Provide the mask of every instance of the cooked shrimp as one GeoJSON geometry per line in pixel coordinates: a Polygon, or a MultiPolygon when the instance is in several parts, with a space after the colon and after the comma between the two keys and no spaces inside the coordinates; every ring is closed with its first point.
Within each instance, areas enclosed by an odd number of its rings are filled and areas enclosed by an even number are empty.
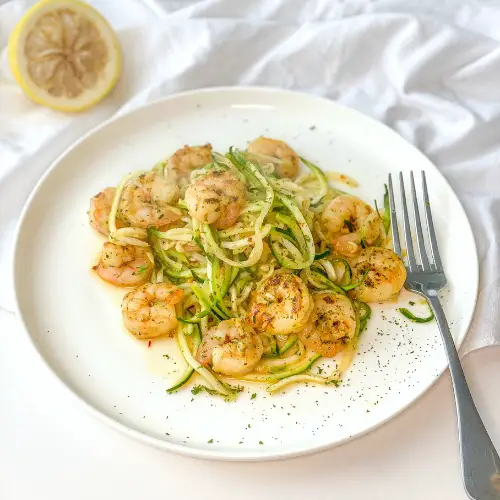
{"type": "Polygon", "coordinates": [[[364,274],[368,272],[362,284],[358,287],[352,290],[351,294],[361,301],[368,302],[380,302],[390,299],[399,293],[403,286],[406,279],[406,270],[402,261],[399,256],[389,249],[375,247],[371,247],[361,251],[359,255],[352,261],[351,265],[353,273],[353,282],[363,279],[364,274]]]}
{"type": "Polygon", "coordinates": [[[237,220],[243,206],[245,193],[244,184],[230,172],[226,170],[218,170],[212,169],[206,173],[195,178],[186,191],[185,196],[185,201],[189,209],[191,216],[202,223],[213,224],[214,229],[225,229],[231,227],[237,220]]]}
{"type": "Polygon", "coordinates": [[[241,319],[236,318],[223,321],[218,324],[207,331],[199,348],[196,357],[199,362],[204,365],[211,364],[214,371],[222,374],[235,376],[247,373],[252,370],[262,357],[264,349],[263,344],[261,339],[250,326],[244,324],[241,319]]]}
{"type": "Polygon", "coordinates": [[[365,246],[373,245],[379,237],[381,228],[381,220],[377,213],[368,205],[358,198],[348,194],[338,196],[330,202],[321,215],[321,223],[336,251],[345,256],[352,256],[358,253],[362,247],[362,241],[365,246]]]}
{"type": "Polygon", "coordinates": [[[258,330],[276,335],[281,334],[287,335],[295,333],[304,328],[314,306],[312,298],[306,285],[298,276],[286,273],[276,273],[265,279],[253,294],[247,315],[247,321],[258,330]]]}
{"type": "Polygon", "coordinates": [[[356,330],[356,316],[351,301],[347,296],[333,292],[322,292],[314,295],[314,301],[315,307],[310,319],[305,329],[297,333],[298,336],[305,346],[317,353],[325,357],[333,357],[354,337],[356,330]]]}
{"type": "Polygon", "coordinates": [[[133,179],[124,187],[118,209],[118,216],[132,226],[140,228],[155,227],[159,227],[180,219],[182,215],[180,210],[172,206],[178,201],[180,194],[178,186],[172,181],[154,172],[149,172],[133,179]]]}
{"type": "Polygon", "coordinates": [[[152,254],[147,248],[131,245],[119,245],[107,242],[103,245],[98,264],[93,267],[99,277],[104,280],[117,286],[130,287],[139,285],[148,282],[154,269],[154,259],[152,254]]]}
{"type": "Polygon", "coordinates": [[[150,339],[165,335],[172,335],[175,333],[178,323],[175,310],[175,305],[183,299],[183,291],[175,286],[163,283],[156,284],[146,284],[126,294],[122,303],[122,315],[126,328],[135,336],[140,339],[150,339]]]}
{"type": "Polygon", "coordinates": [[[212,162],[212,147],[209,143],[203,146],[195,146],[193,147],[186,145],[175,152],[169,159],[167,163],[167,168],[170,174],[171,172],[176,177],[187,177],[193,170],[198,169],[212,162]]]}
{"type": "MultiPolygon", "coordinates": [[[[90,200],[90,208],[88,212],[90,225],[100,233],[106,236],[109,234],[109,217],[112,203],[116,189],[112,187],[108,187],[99,193],[90,200]]],[[[122,227],[123,225],[117,218],[116,222],[117,228],[122,227]]]]}
{"type": "Polygon", "coordinates": [[[278,176],[293,179],[298,175],[299,169],[299,158],[296,152],[286,143],[280,140],[260,136],[260,137],[251,142],[247,148],[248,152],[253,154],[261,158],[260,163],[273,163],[275,167],[275,171],[278,176]]]}

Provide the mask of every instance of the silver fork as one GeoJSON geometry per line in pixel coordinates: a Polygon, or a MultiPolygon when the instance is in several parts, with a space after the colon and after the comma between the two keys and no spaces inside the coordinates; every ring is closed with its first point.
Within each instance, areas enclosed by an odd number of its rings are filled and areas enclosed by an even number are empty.
{"type": "MultiPolygon", "coordinates": [[[[431,253],[431,260],[427,254],[420,216],[413,172],[410,176],[412,201],[414,210],[414,223],[419,261],[417,261],[411,234],[410,220],[407,207],[403,174],[399,173],[402,209],[403,213],[403,229],[407,253],[407,277],[404,288],[424,296],[428,301],[434,313],[446,352],[453,386],[457,413],[462,470],[464,485],[469,498],[473,500],[500,500],[500,458],[486,430],[474,403],[466,381],[443,309],[437,294],[447,283],[440,256],[431,211],[425,174],[422,170],[423,200],[431,253]]],[[[389,191],[390,213],[394,251],[402,257],[392,180],[389,174],[389,191]]]]}

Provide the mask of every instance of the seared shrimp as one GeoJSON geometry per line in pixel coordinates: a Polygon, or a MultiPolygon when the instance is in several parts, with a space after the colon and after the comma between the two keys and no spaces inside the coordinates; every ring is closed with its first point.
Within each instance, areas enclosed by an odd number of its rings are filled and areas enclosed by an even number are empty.
{"type": "Polygon", "coordinates": [[[260,136],[248,145],[248,152],[254,154],[258,157],[262,157],[260,163],[273,163],[275,167],[275,171],[278,176],[293,179],[296,177],[299,171],[299,158],[296,152],[286,143],[280,140],[260,136]]]}
{"type": "Polygon", "coordinates": [[[173,174],[174,177],[188,177],[193,170],[198,169],[212,162],[212,147],[209,143],[203,146],[195,146],[193,147],[186,145],[182,148],[178,149],[169,159],[167,163],[167,168],[169,173],[173,174]]]}
{"type": "Polygon", "coordinates": [[[210,170],[206,173],[195,178],[186,191],[185,196],[185,201],[189,209],[190,215],[200,222],[208,224],[213,224],[214,229],[225,229],[231,227],[237,220],[241,211],[244,201],[245,192],[243,183],[230,172],[226,170],[210,170]]]}
{"type": "Polygon", "coordinates": [[[286,335],[295,333],[304,328],[314,306],[313,300],[305,283],[296,275],[285,273],[276,273],[265,279],[254,293],[247,314],[247,322],[258,330],[276,335],[281,334],[286,335]]]}
{"type": "Polygon", "coordinates": [[[345,256],[352,256],[358,253],[362,247],[362,240],[365,246],[373,245],[379,237],[381,228],[381,220],[377,213],[368,205],[358,198],[348,194],[338,196],[330,202],[321,215],[321,220],[323,227],[337,252],[345,256]]]}
{"type": "Polygon", "coordinates": [[[356,330],[356,316],[350,300],[347,296],[333,292],[322,292],[314,295],[314,302],[315,306],[309,322],[304,330],[300,331],[297,335],[307,348],[325,357],[333,357],[354,337],[356,330]]]}
{"type": "MultiPolygon", "coordinates": [[[[90,200],[90,208],[88,212],[90,225],[100,233],[106,236],[109,234],[109,217],[112,203],[116,189],[112,187],[108,187],[99,193],[90,200]]],[[[117,228],[122,227],[121,221],[117,219],[116,222],[117,228]]]]}
{"type": "Polygon", "coordinates": [[[118,209],[118,216],[132,226],[140,228],[155,227],[159,227],[175,221],[181,218],[181,211],[173,206],[178,201],[180,194],[178,186],[170,180],[154,172],[149,172],[133,179],[124,187],[118,209]]]}
{"type": "Polygon", "coordinates": [[[362,284],[358,287],[351,291],[351,294],[361,301],[368,302],[380,302],[390,299],[400,292],[406,279],[406,271],[403,261],[392,250],[383,248],[372,247],[361,251],[359,255],[352,261],[351,265],[353,273],[353,281],[361,280],[367,271],[368,272],[362,284]]]}
{"type": "Polygon", "coordinates": [[[236,318],[223,321],[216,326],[212,327],[205,335],[196,355],[196,359],[203,365],[212,365],[213,371],[232,376],[242,375],[251,371],[260,360],[264,350],[262,341],[252,328],[244,324],[241,319],[236,318]]]}
{"type": "Polygon", "coordinates": [[[137,286],[142,284],[148,282],[154,269],[154,259],[152,254],[147,248],[130,245],[118,245],[107,241],[103,246],[98,264],[93,268],[100,278],[114,285],[128,287],[137,286]]]}
{"type": "Polygon", "coordinates": [[[165,335],[172,335],[175,333],[178,323],[175,310],[175,305],[183,299],[183,291],[175,286],[163,283],[156,284],[146,284],[126,294],[122,303],[122,315],[125,326],[133,335],[140,339],[150,339],[165,335]]]}

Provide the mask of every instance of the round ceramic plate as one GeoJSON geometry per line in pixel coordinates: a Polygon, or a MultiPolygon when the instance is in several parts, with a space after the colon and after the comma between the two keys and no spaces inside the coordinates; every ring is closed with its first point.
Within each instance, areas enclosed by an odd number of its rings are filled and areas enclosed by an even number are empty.
{"type": "MultiPolygon", "coordinates": [[[[190,392],[194,384],[170,396],[165,390],[185,367],[173,339],[154,341],[151,347],[127,334],[122,326],[120,304],[125,291],[103,284],[90,270],[103,241],[88,225],[87,212],[90,198],[105,187],[116,185],[126,172],[148,168],[184,145],[211,143],[216,150],[225,151],[232,145],[241,148],[260,134],[286,140],[298,153],[326,169],[346,173],[360,181],[359,189],[347,189],[368,202],[381,204],[388,173],[426,170],[441,251],[450,287],[441,295],[456,343],[462,343],[473,314],[478,283],[477,256],[471,229],[461,204],[437,169],[419,152],[390,129],[354,111],[325,100],[296,93],[266,89],[210,89],[176,95],[110,121],[83,138],[58,159],[38,185],[25,208],[18,234],[14,271],[19,313],[35,346],[49,367],[92,413],[115,428],[142,441],[164,449],[205,458],[244,460],[290,457],[315,451],[349,440],[387,421],[418,398],[444,372],[446,361],[436,324],[410,324],[396,309],[415,298],[403,291],[398,303],[376,305],[352,367],[340,387],[292,386],[282,393],[270,396],[258,385],[248,385],[235,402],[190,392]]],[[[417,313],[428,314],[424,305],[413,305],[417,313]]],[[[316,366],[314,371],[326,370],[329,364],[316,366]]]]}

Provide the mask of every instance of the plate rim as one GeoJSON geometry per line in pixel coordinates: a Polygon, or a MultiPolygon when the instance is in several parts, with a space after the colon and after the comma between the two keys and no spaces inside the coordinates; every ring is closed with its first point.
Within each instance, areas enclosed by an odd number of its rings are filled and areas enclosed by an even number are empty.
{"type": "Polygon", "coordinates": [[[407,410],[424,396],[436,383],[448,369],[447,361],[436,377],[413,399],[385,418],[356,433],[339,440],[289,451],[256,452],[249,450],[241,454],[236,454],[222,450],[209,450],[186,446],[157,438],[132,428],[125,423],[117,420],[101,411],[74,391],[45,358],[28,329],[21,310],[18,287],[17,270],[20,261],[19,252],[20,239],[24,222],[28,215],[32,203],[42,186],[61,161],[82,143],[108,126],[128,116],[173,100],[194,95],[227,92],[242,93],[272,94],[319,101],[370,121],[409,146],[440,176],[458,202],[464,216],[467,227],[471,237],[475,259],[474,269],[476,277],[470,318],[465,323],[465,334],[461,340],[455,344],[458,352],[467,337],[476,311],[479,286],[479,257],[475,237],[468,214],[452,186],[433,162],[415,146],[386,124],[366,114],[328,98],[300,91],[267,86],[215,86],[195,89],[174,93],[133,108],[123,113],[115,114],[89,130],[57,156],[37,182],[25,203],[15,229],[12,272],[14,295],[14,311],[30,344],[52,376],[70,393],[74,401],[78,401],[92,416],[120,433],[157,449],[195,458],[222,461],[236,461],[245,462],[278,460],[308,455],[336,447],[363,436],[383,426],[407,410]]]}

